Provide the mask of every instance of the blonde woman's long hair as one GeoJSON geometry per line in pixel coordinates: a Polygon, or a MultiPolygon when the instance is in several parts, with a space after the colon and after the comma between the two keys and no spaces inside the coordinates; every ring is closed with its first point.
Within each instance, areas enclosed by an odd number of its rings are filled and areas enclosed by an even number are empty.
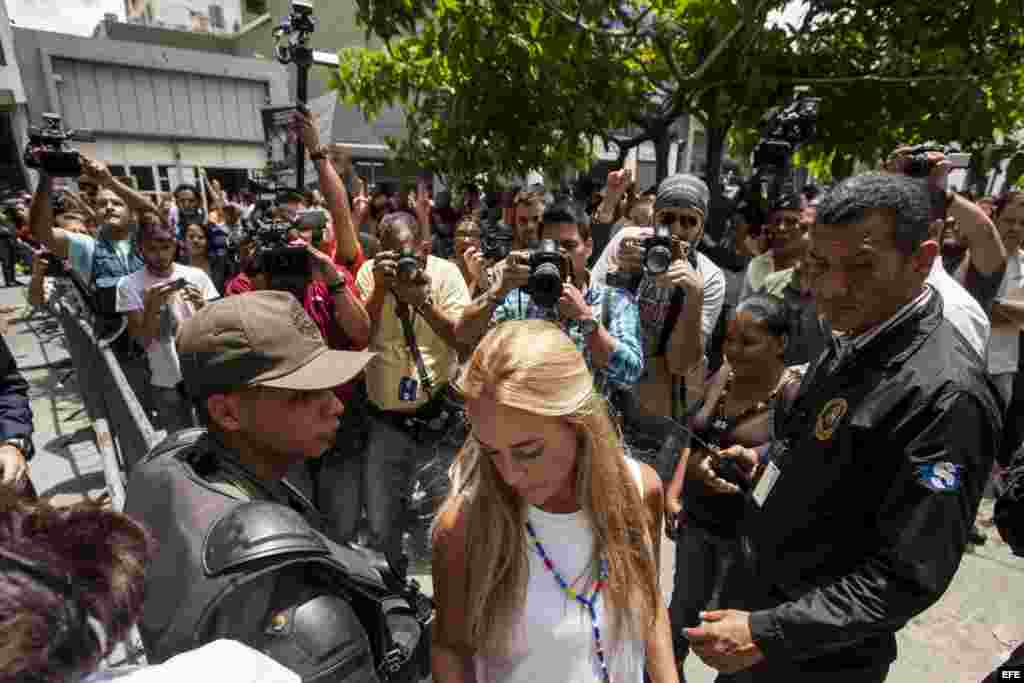
{"type": "MultiPolygon", "coordinates": [[[[577,429],[579,448],[576,480],[578,501],[594,531],[594,552],[583,590],[592,591],[601,557],[608,563],[609,580],[602,593],[613,617],[611,632],[615,641],[646,632],[655,619],[659,595],[658,574],[649,540],[650,517],[626,460],[620,434],[610,418],[606,400],[594,390],[594,381],[580,352],[560,328],[549,322],[535,320],[503,323],[489,333],[478,346],[455,388],[469,400],[486,395],[502,405],[543,416],[560,417],[577,429]]],[[[502,479],[490,457],[482,456],[474,438],[468,438],[451,469],[452,486],[437,518],[465,515],[467,530],[465,554],[467,571],[465,602],[467,613],[466,643],[478,652],[500,656],[508,651],[510,638],[525,600],[528,572],[527,506],[502,479]]]]}

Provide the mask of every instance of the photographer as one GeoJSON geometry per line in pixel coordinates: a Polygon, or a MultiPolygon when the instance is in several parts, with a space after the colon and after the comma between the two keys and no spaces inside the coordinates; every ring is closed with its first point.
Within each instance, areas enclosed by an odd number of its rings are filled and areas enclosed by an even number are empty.
{"type": "Polygon", "coordinates": [[[378,354],[367,366],[366,375],[371,421],[363,493],[373,546],[394,558],[400,554],[403,530],[400,523],[415,470],[430,460],[434,446],[423,438],[422,429],[446,429],[436,421],[445,413],[448,387],[455,374],[457,355],[462,349],[454,329],[470,296],[457,265],[426,254],[417,219],[409,213],[399,212],[386,215],[379,224],[382,252],[362,267],[356,281],[372,323],[369,350],[378,354]]]}
{"type": "Polygon", "coordinates": [[[105,165],[82,155],[83,176],[94,182],[98,188],[96,196],[100,226],[96,237],[55,228],[54,212],[51,201],[52,179],[44,172],[40,172],[40,179],[32,205],[30,218],[33,234],[43,246],[58,257],[69,259],[73,270],[91,287],[104,289],[115,287],[119,279],[132,273],[142,267],[142,260],[135,247],[133,237],[136,217],[131,212],[157,213],[156,207],[143,195],[114,178],[105,165]]]}
{"type": "Polygon", "coordinates": [[[117,288],[117,311],[127,315],[129,333],[146,352],[151,373],[150,396],[157,415],[154,427],[172,432],[194,426],[190,405],[183,394],[181,368],[174,339],[180,325],[204,306],[206,302],[219,296],[211,279],[202,270],[176,263],[174,259],[178,246],[172,229],[162,223],[156,213],[147,213],[142,217],[137,240],[144,267],[121,280],[117,288]]]}
{"type": "MultiPolygon", "coordinates": [[[[609,243],[592,270],[592,278],[597,283],[608,284],[609,273],[618,272],[617,279],[641,279],[636,287],[646,370],[635,390],[640,403],[649,414],[680,419],[689,403],[685,396],[698,396],[703,390],[705,345],[710,340],[723,306],[726,284],[723,272],[696,248],[702,238],[708,206],[709,192],[704,182],[692,175],[678,174],[665,179],[659,186],[655,202],[652,226],[623,228],[609,243]],[[645,240],[654,236],[654,226],[668,227],[675,252],[665,271],[656,275],[645,272],[645,240]]],[[[624,192],[625,174],[611,172],[608,179],[609,193],[624,192]]]]}
{"type": "Polygon", "coordinates": [[[459,338],[468,345],[474,345],[490,327],[508,320],[542,319],[558,323],[580,350],[595,377],[595,385],[603,394],[616,389],[630,390],[642,374],[644,365],[640,339],[639,309],[631,292],[595,282],[586,267],[593,248],[588,222],[569,201],[558,201],[544,212],[538,235],[542,246],[549,242],[567,261],[569,272],[562,274],[561,294],[551,306],[539,301],[530,286],[535,277],[530,275],[537,270],[530,267],[531,254],[519,251],[513,252],[495,267],[495,277],[489,291],[466,308],[458,327],[459,338]]]}
{"type": "Polygon", "coordinates": [[[969,251],[956,273],[956,278],[975,298],[986,313],[991,311],[993,301],[999,291],[1013,254],[1004,245],[1004,240],[995,224],[984,209],[961,195],[947,190],[948,178],[952,166],[943,151],[924,146],[914,147],[903,146],[895,150],[883,166],[888,172],[926,179],[932,202],[932,219],[953,218],[957,224],[960,238],[969,251]]]}

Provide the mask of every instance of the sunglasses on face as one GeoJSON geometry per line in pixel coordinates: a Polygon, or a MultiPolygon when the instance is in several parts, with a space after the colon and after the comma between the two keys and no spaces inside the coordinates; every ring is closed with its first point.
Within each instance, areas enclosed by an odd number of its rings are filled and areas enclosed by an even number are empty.
{"type": "Polygon", "coordinates": [[[698,226],[700,221],[697,217],[687,214],[667,214],[660,214],[657,218],[657,223],[661,225],[665,225],[670,227],[678,224],[684,228],[694,228],[698,226]]]}

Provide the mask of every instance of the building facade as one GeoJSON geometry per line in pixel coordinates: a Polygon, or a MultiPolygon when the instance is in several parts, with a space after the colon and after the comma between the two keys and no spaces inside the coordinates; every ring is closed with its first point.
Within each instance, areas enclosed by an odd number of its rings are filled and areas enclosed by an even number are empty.
{"type": "Polygon", "coordinates": [[[62,115],[65,127],[92,131],[96,141],[77,145],[83,152],[110,165],[114,174],[134,177],[140,190],[167,191],[184,182],[196,182],[198,166],[207,169],[211,177],[219,177],[228,189],[243,190],[250,174],[263,168],[266,162],[261,108],[288,102],[288,76],[283,66],[264,60],[140,43],[88,38],[14,27],[14,45],[27,95],[27,112],[31,123],[37,124],[45,111],[62,115]]]}
{"type": "Polygon", "coordinates": [[[27,117],[27,101],[14,44],[11,26],[4,0],[0,0],[0,201],[9,195],[26,189],[25,169],[22,160],[22,151],[26,143],[27,117]]]}

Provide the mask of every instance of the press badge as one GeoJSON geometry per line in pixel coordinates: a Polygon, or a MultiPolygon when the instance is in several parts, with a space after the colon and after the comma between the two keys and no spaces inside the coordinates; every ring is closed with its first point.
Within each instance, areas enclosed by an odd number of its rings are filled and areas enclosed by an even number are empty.
{"type": "Polygon", "coordinates": [[[765,501],[770,494],[781,472],[774,462],[769,462],[765,467],[763,472],[752,494],[752,498],[759,508],[762,507],[765,501]]]}
{"type": "Polygon", "coordinates": [[[418,391],[418,382],[416,379],[409,377],[404,377],[400,379],[399,386],[399,401],[414,401],[417,399],[418,391]]]}

